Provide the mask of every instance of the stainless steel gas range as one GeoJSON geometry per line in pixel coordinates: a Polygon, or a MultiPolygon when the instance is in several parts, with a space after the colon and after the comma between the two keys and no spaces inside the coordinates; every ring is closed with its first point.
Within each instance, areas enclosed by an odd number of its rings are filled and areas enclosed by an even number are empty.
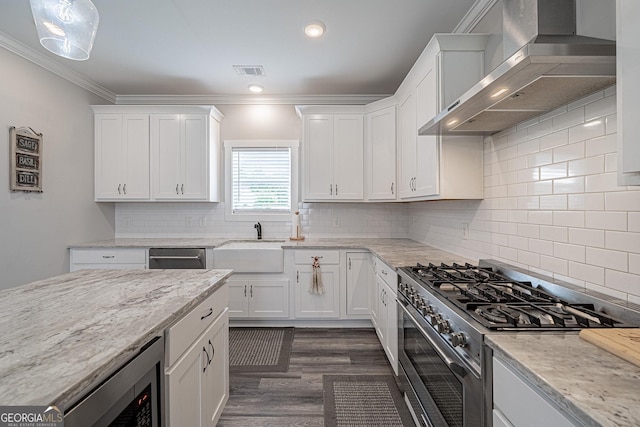
{"type": "Polygon", "coordinates": [[[567,283],[555,282],[550,278],[533,274],[493,260],[481,260],[478,266],[463,264],[419,265],[400,268],[398,289],[400,382],[418,422],[425,427],[490,425],[492,387],[491,352],[483,343],[486,333],[513,333],[519,331],[563,331],[587,328],[634,327],[640,326],[640,312],[615,303],[605,295],[585,292],[567,283]]]}

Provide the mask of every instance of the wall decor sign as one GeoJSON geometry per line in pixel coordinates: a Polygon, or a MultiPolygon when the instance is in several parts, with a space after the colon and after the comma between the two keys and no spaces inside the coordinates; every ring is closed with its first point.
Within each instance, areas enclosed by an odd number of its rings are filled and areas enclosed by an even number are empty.
{"type": "Polygon", "coordinates": [[[17,128],[10,126],[10,147],[11,151],[10,158],[11,166],[10,170],[11,175],[10,188],[11,191],[37,192],[42,192],[42,145],[43,135],[37,133],[32,129],[28,127],[17,128]]]}

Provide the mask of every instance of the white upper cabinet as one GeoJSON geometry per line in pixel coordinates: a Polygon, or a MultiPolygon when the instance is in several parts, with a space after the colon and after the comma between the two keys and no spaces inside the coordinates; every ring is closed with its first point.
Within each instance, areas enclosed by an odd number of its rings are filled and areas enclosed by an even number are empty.
{"type": "Polygon", "coordinates": [[[432,135],[418,136],[418,129],[483,77],[483,57],[487,36],[475,34],[436,34],[416,62],[396,93],[396,97],[399,101],[399,165],[400,171],[399,190],[400,198],[404,200],[475,199],[483,197],[483,143],[481,137],[444,137],[432,135]]]}
{"type": "Polygon", "coordinates": [[[617,0],[616,7],[616,32],[617,54],[616,59],[617,85],[616,89],[617,103],[618,172],[619,185],[640,185],[640,144],[637,136],[640,132],[640,122],[637,118],[638,111],[640,111],[640,84],[638,77],[640,70],[640,58],[637,52],[637,42],[640,38],[640,27],[636,22],[640,12],[640,2],[632,0],[617,0]]]}
{"type": "Polygon", "coordinates": [[[364,196],[364,135],[363,112],[362,107],[296,107],[303,120],[303,200],[307,201],[330,200],[334,201],[341,200],[362,200],[364,196]]]}
{"type": "Polygon", "coordinates": [[[396,146],[397,132],[396,127],[397,117],[395,100],[390,97],[391,105],[385,106],[389,101],[378,102],[367,106],[365,130],[365,176],[366,196],[367,200],[378,200],[382,201],[395,200],[397,196],[396,157],[396,146]]]}
{"type": "Polygon", "coordinates": [[[208,114],[151,114],[151,135],[153,190],[154,199],[178,201],[182,200],[199,201],[218,201],[218,186],[217,182],[219,139],[218,121],[213,120],[208,114]]]}
{"type": "Polygon", "coordinates": [[[99,113],[94,115],[95,129],[95,201],[118,201],[129,200],[136,201],[149,200],[150,194],[149,167],[149,116],[142,114],[123,114],[99,113]]]}
{"type": "Polygon", "coordinates": [[[223,116],[213,107],[209,106],[93,106],[95,116],[95,200],[103,201],[219,201],[219,122],[223,116]]]}

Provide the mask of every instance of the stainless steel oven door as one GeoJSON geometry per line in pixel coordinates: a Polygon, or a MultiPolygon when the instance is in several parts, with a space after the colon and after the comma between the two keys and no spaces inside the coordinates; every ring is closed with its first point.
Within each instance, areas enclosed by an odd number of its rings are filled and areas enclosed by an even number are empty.
{"type": "Polygon", "coordinates": [[[481,377],[451,348],[414,308],[405,301],[403,295],[398,295],[399,315],[399,359],[402,378],[400,383],[408,385],[404,391],[408,394],[408,402],[416,402],[412,408],[419,422],[425,427],[457,426],[466,427],[483,425],[483,385],[481,377]]]}

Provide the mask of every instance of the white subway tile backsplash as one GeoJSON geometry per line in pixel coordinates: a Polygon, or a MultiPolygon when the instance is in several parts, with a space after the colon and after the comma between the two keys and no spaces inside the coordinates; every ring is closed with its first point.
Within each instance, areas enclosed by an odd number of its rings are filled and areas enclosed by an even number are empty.
{"type": "Polygon", "coordinates": [[[587,282],[585,287],[589,290],[595,291],[600,293],[614,297],[624,301],[627,299],[628,294],[605,286],[595,285],[597,284],[587,282]]]}
{"type": "MultiPolygon", "coordinates": [[[[604,155],[601,155],[593,157],[588,157],[576,160],[570,161],[568,164],[568,176],[582,176],[587,175],[600,174],[605,172],[605,159],[604,155]]],[[[582,192],[585,190],[577,191],[578,192],[582,192]]]]}
{"type": "Polygon", "coordinates": [[[608,96],[593,102],[586,103],[585,108],[585,121],[597,120],[610,115],[616,113],[616,96],[608,96]]]}
{"type": "Polygon", "coordinates": [[[540,225],[540,239],[552,241],[557,242],[568,242],[568,227],[550,226],[544,226],[540,225]]]}
{"type": "Polygon", "coordinates": [[[600,210],[604,210],[604,193],[586,193],[584,194],[569,194],[568,196],[569,200],[568,209],[573,210],[589,211],[600,210]]]}
{"type": "Polygon", "coordinates": [[[607,116],[605,120],[605,124],[606,134],[613,134],[617,133],[617,114],[614,114],[607,116]]]}
{"type": "Polygon", "coordinates": [[[594,138],[605,135],[605,123],[604,119],[600,118],[569,128],[569,135],[568,139],[570,144],[576,142],[594,138]]]}
{"type": "Polygon", "coordinates": [[[519,250],[517,256],[518,262],[526,266],[535,267],[539,267],[540,261],[540,254],[523,250],[519,250]]]}
{"type": "Polygon", "coordinates": [[[618,270],[607,269],[605,273],[605,282],[607,287],[614,289],[618,291],[637,295],[640,284],[640,278],[638,275],[617,271],[618,270]]]}
{"type": "Polygon", "coordinates": [[[535,167],[533,168],[527,168],[523,167],[516,172],[518,173],[517,178],[518,182],[529,182],[538,181],[540,178],[540,168],[535,167]]]}
{"type": "Polygon", "coordinates": [[[585,263],[585,247],[580,245],[575,245],[557,242],[554,242],[554,256],[564,259],[585,263]]]}
{"type": "Polygon", "coordinates": [[[604,91],[598,91],[580,99],[572,102],[567,106],[568,110],[572,110],[583,106],[601,101],[604,97],[604,91]]]}
{"type": "Polygon", "coordinates": [[[617,134],[609,134],[604,136],[599,137],[588,140],[585,144],[586,156],[589,157],[616,152],[617,148],[617,134]]]}
{"type": "Polygon", "coordinates": [[[516,197],[516,204],[515,208],[518,209],[532,210],[533,209],[539,209],[539,196],[524,196],[522,197],[516,197]]]}
{"type": "Polygon", "coordinates": [[[558,195],[553,195],[539,196],[540,202],[540,209],[549,210],[567,210],[568,205],[567,202],[567,195],[562,194],[558,195]]]}
{"type": "Polygon", "coordinates": [[[560,259],[552,256],[540,255],[540,267],[555,274],[559,274],[566,275],[568,272],[568,261],[564,259],[560,259]]]}
{"type": "Polygon", "coordinates": [[[553,149],[553,159],[554,163],[563,162],[583,158],[585,155],[585,144],[584,140],[579,142],[573,143],[568,145],[557,147],[553,149]]]}
{"type": "Polygon", "coordinates": [[[531,224],[552,225],[553,223],[553,211],[547,210],[549,211],[537,210],[529,210],[528,215],[527,222],[531,224]]]}
{"type": "Polygon", "coordinates": [[[564,129],[583,123],[585,115],[584,112],[584,107],[578,107],[578,108],[568,111],[557,116],[552,118],[552,125],[554,131],[558,131],[564,129]]]}
{"type": "Polygon", "coordinates": [[[640,212],[628,212],[628,231],[635,232],[640,232],[640,212]]]}
{"type": "Polygon", "coordinates": [[[586,247],[586,263],[620,271],[628,271],[628,254],[624,252],[614,251],[605,249],[586,247]]]}
{"type": "Polygon", "coordinates": [[[587,228],[606,230],[610,230],[627,231],[627,212],[611,212],[587,211],[585,217],[585,223],[587,228]]]}
{"type": "Polygon", "coordinates": [[[619,192],[614,192],[605,194],[605,209],[608,211],[640,211],[640,191],[621,191],[619,192]]]}
{"type": "Polygon", "coordinates": [[[539,121],[542,122],[547,120],[551,121],[552,118],[559,116],[567,112],[568,110],[568,106],[566,105],[561,107],[560,107],[555,110],[552,111],[539,116],[539,121]]]}
{"type": "Polygon", "coordinates": [[[553,179],[553,190],[554,194],[580,193],[584,192],[584,177],[580,176],[581,177],[575,177],[559,179],[553,179]]]}
{"type": "Polygon", "coordinates": [[[527,135],[529,139],[535,139],[549,134],[553,131],[552,124],[552,120],[546,120],[533,125],[527,128],[527,135]]]}
{"type": "Polygon", "coordinates": [[[508,170],[510,171],[514,171],[518,172],[522,169],[526,168],[527,166],[527,158],[524,156],[520,156],[515,158],[508,161],[508,170]]]}
{"type": "Polygon", "coordinates": [[[617,181],[617,173],[614,172],[610,173],[606,173],[594,175],[590,175],[585,177],[585,192],[601,192],[620,191],[624,189],[623,187],[619,187],[617,181]]]}
{"type": "Polygon", "coordinates": [[[544,255],[553,256],[553,242],[545,240],[533,239],[529,239],[529,250],[535,253],[544,255]]]}
{"type": "Polygon", "coordinates": [[[569,130],[565,129],[560,131],[551,133],[544,136],[540,137],[539,146],[541,151],[554,148],[562,146],[569,144],[568,131],[569,130]]]}
{"type": "Polygon", "coordinates": [[[519,236],[521,236],[531,238],[538,238],[540,234],[540,229],[539,225],[531,224],[518,224],[517,227],[517,231],[519,236]]]}
{"type": "Polygon", "coordinates": [[[568,262],[568,274],[572,277],[599,285],[603,285],[605,277],[605,268],[572,261],[568,262]]]}
{"type": "Polygon", "coordinates": [[[540,179],[543,180],[559,178],[563,178],[567,176],[568,170],[568,162],[563,162],[561,163],[556,163],[549,165],[540,167],[540,179]]]}
{"type": "Polygon", "coordinates": [[[569,228],[568,233],[568,239],[569,243],[574,244],[580,245],[588,247],[594,247],[605,248],[605,234],[604,230],[597,230],[581,228],[569,228]]]}
{"type": "Polygon", "coordinates": [[[618,160],[617,153],[610,153],[605,155],[605,172],[616,172],[617,170],[617,166],[618,160]]]}
{"type": "Polygon", "coordinates": [[[553,216],[553,224],[557,226],[574,227],[585,227],[585,212],[581,211],[554,211],[553,216]]]}
{"type": "Polygon", "coordinates": [[[640,254],[631,254],[630,252],[629,257],[629,273],[640,275],[640,254]]]}
{"type": "Polygon", "coordinates": [[[537,153],[533,154],[527,156],[527,166],[531,168],[548,164],[551,164],[553,160],[553,151],[550,149],[537,153]]]}
{"type": "Polygon", "coordinates": [[[552,194],[553,190],[553,185],[551,180],[547,180],[545,181],[531,182],[527,184],[527,195],[539,195],[552,194]]]}
{"type": "Polygon", "coordinates": [[[605,236],[606,241],[605,248],[615,250],[631,253],[640,254],[640,233],[613,231],[606,231],[605,236]]]}

